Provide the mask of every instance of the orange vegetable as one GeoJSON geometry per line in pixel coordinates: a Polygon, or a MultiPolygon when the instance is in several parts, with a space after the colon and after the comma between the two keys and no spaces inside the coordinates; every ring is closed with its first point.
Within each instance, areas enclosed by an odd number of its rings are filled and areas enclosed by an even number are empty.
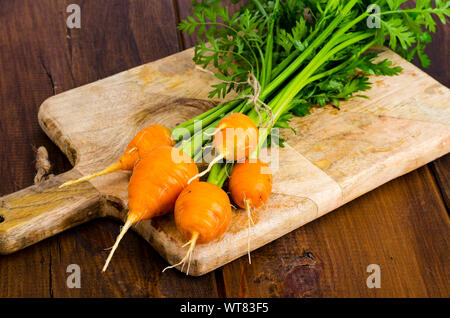
{"type": "Polygon", "coordinates": [[[169,147],[166,146],[157,148],[139,160],[134,169],[130,181],[128,190],[129,204],[129,213],[126,221],[106,261],[103,271],[106,270],[115,251],[124,235],[130,227],[138,221],[163,215],[173,210],[177,198],[181,192],[187,185],[188,181],[198,173],[197,166],[190,157],[177,148],[169,147]]]}
{"type": "Polygon", "coordinates": [[[271,193],[273,180],[271,171],[269,166],[259,159],[247,159],[246,161],[235,165],[230,176],[229,185],[229,191],[234,202],[241,208],[246,209],[250,206],[250,207],[254,208],[262,206],[268,199],[271,193]]]}
{"type": "Polygon", "coordinates": [[[246,115],[239,113],[232,113],[221,120],[216,129],[213,142],[215,147],[219,153],[223,155],[225,159],[235,161],[241,160],[247,157],[257,149],[258,141],[258,129],[254,122],[246,115]]]}
{"type": "Polygon", "coordinates": [[[236,161],[243,160],[255,151],[256,151],[258,144],[259,132],[257,127],[253,121],[246,115],[239,113],[232,113],[221,120],[214,132],[213,144],[219,155],[209,163],[208,168],[200,173],[197,177],[200,177],[208,173],[214,164],[220,161],[224,158],[231,161],[236,161]]]}
{"type": "Polygon", "coordinates": [[[69,181],[61,185],[60,188],[86,181],[99,176],[105,175],[118,170],[132,170],[138,160],[156,148],[162,146],[173,146],[175,143],[172,137],[169,129],[160,125],[152,125],[138,132],[128,145],[122,157],[117,162],[98,172],[75,180],[69,181]]]}
{"type": "Polygon", "coordinates": [[[182,271],[185,264],[188,261],[187,275],[189,271],[190,258],[195,247],[196,243],[202,244],[207,243],[219,237],[226,231],[231,219],[231,205],[227,193],[219,187],[213,184],[205,182],[196,182],[188,185],[181,193],[176,201],[174,213],[176,226],[183,236],[189,240],[185,245],[190,245],[189,249],[185,256],[180,263],[165,268],[165,270],[182,264],[182,271]]]}
{"type": "Polygon", "coordinates": [[[250,251],[250,226],[253,221],[251,217],[251,209],[262,206],[268,199],[271,193],[273,180],[270,168],[266,163],[258,159],[247,159],[245,162],[236,164],[233,168],[229,182],[229,190],[232,200],[240,207],[247,210],[248,216],[248,231],[249,235],[248,240],[248,249],[249,261],[251,264],[250,251]]]}

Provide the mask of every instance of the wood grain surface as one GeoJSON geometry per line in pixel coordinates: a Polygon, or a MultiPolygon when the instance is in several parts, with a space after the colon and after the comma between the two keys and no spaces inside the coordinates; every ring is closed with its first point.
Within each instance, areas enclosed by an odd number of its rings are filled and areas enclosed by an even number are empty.
{"type": "MultiPolygon", "coordinates": [[[[242,259],[201,278],[190,278],[176,272],[159,274],[164,262],[147,244],[132,233],[124,241],[128,248],[118,250],[120,261],[114,275],[101,275],[97,270],[105,259],[98,251],[111,244],[120,226],[107,220],[91,222],[12,255],[0,258],[1,287],[0,296],[38,296],[42,297],[93,296],[141,296],[145,297],[234,296],[448,296],[448,216],[443,197],[448,198],[448,156],[434,164],[420,169],[387,184],[328,215],[253,253],[254,263],[250,266],[242,259]],[[365,287],[366,265],[376,263],[382,265],[382,289],[372,290],[365,287]],[[82,268],[82,289],[68,289],[65,284],[68,264],[80,264],[82,268]]],[[[67,30],[65,23],[67,1],[40,1],[38,5],[30,1],[1,1],[0,20],[7,27],[0,30],[0,103],[1,157],[2,161],[0,195],[16,191],[32,183],[34,154],[31,146],[46,145],[49,149],[55,175],[68,169],[68,162],[37,127],[36,112],[41,102],[52,95],[176,52],[190,44],[176,32],[177,17],[185,15],[187,6],[183,1],[88,1],[80,2],[83,14],[83,27],[79,30],[67,30]]],[[[448,29],[438,31],[447,39],[448,29]]],[[[441,55],[432,60],[442,64],[441,55]]],[[[444,76],[441,82],[449,79],[444,76]]],[[[439,43],[435,43],[438,52],[439,43]]]]}

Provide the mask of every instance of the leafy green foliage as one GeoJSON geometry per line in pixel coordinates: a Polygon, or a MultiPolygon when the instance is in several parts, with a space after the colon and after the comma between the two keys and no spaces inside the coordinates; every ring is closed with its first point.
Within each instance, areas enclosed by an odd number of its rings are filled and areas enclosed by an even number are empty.
{"type": "Polygon", "coordinates": [[[220,5],[221,0],[204,1],[193,1],[193,15],[180,23],[179,29],[189,34],[196,32],[200,39],[198,44],[195,48],[194,62],[205,68],[211,63],[217,70],[217,76],[224,84],[215,85],[210,97],[223,97],[232,90],[240,91],[246,87],[246,80],[249,72],[255,73],[259,67],[259,60],[256,53],[263,43],[260,32],[265,32],[266,22],[259,12],[246,9],[242,12],[230,16],[228,8],[220,5]]]}
{"type": "Polygon", "coordinates": [[[400,0],[389,0],[382,3],[381,19],[382,27],[382,32],[378,33],[381,45],[387,37],[388,38],[390,47],[397,52],[410,61],[411,61],[416,54],[424,67],[430,66],[430,61],[425,52],[426,44],[431,43],[431,38],[430,33],[434,33],[436,28],[436,22],[433,16],[437,17],[445,25],[446,19],[450,14],[450,1],[446,1],[438,0],[434,1],[430,0],[417,0],[415,8],[403,8],[399,7],[406,1],[400,0]]]}
{"type": "Polygon", "coordinates": [[[375,63],[372,61],[378,56],[375,54],[366,54],[365,56],[361,57],[358,61],[355,66],[366,74],[369,75],[377,75],[394,76],[399,74],[403,69],[399,66],[392,67],[392,62],[386,59],[382,60],[381,62],[375,63]]]}
{"type": "MultiPolygon", "coordinates": [[[[231,0],[242,5],[240,10],[232,16],[222,0],[193,0],[193,15],[180,23],[179,29],[190,34],[196,33],[200,39],[195,49],[194,62],[205,68],[211,65],[216,68],[216,76],[222,82],[213,86],[210,97],[224,97],[232,91],[257,91],[247,81],[249,73],[253,74],[261,85],[261,100],[279,111],[278,104],[284,105],[273,127],[288,128],[292,116],[305,116],[309,114],[311,107],[321,107],[329,104],[339,107],[340,101],[349,99],[355,96],[366,97],[360,93],[371,88],[369,76],[395,76],[403,70],[388,60],[377,61],[377,54],[366,51],[373,45],[386,45],[409,60],[417,56],[425,67],[431,63],[425,52],[426,46],[431,40],[431,34],[435,31],[437,18],[444,24],[450,13],[450,1],[436,0],[416,0],[416,7],[406,8],[404,0],[387,0],[374,2],[380,7],[380,13],[371,15],[379,19],[380,28],[369,28],[366,22],[370,15],[367,11],[373,0],[231,0]],[[288,87],[294,80],[300,84],[297,88],[288,87]],[[304,70],[314,69],[310,74],[304,70]]],[[[246,107],[245,113],[255,116],[251,108],[246,107]]],[[[224,116],[218,111],[216,116],[224,116]]],[[[271,118],[266,116],[266,122],[271,118]]]]}

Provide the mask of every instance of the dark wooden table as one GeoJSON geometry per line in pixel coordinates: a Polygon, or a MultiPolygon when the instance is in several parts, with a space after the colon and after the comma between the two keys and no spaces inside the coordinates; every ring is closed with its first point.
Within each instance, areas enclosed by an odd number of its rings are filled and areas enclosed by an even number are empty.
{"type": "MultiPolygon", "coordinates": [[[[9,256],[0,256],[0,297],[212,297],[216,296],[239,297],[276,297],[280,296],[311,297],[450,297],[449,252],[450,155],[392,181],[325,216],[252,253],[253,264],[249,265],[246,256],[202,277],[187,277],[175,270],[160,273],[167,264],[145,241],[132,232],[126,235],[108,272],[100,274],[104,259],[102,249],[112,245],[120,225],[112,220],[97,220],[73,229],[9,256]],[[381,268],[381,289],[369,289],[366,285],[368,264],[379,264],[381,268]],[[68,264],[78,264],[81,269],[81,289],[71,289],[66,286],[68,264]]],[[[37,121],[38,106],[48,97],[177,52],[193,45],[193,39],[179,33],[176,28],[177,22],[188,14],[191,0],[0,0],[0,196],[31,185],[33,181],[35,156],[33,148],[43,145],[49,150],[54,175],[69,170],[70,165],[63,155],[41,130],[37,121]],[[66,24],[66,8],[71,2],[81,5],[81,29],[67,29],[66,24]]],[[[439,27],[429,51],[433,64],[427,72],[446,85],[450,86],[449,65],[450,28],[439,27]]]]}

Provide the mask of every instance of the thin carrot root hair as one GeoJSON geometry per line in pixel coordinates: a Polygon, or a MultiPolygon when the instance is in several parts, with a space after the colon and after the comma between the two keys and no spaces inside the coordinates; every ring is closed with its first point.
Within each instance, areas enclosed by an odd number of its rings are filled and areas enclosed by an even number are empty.
{"type": "Polygon", "coordinates": [[[127,154],[129,154],[139,149],[136,147],[135,147],[131,148],[131,149],[127,151],[127,154]]]}
{"type": "Polygon", "coordinates": [[[209,144],[202,147],[202,149],[203,151],[210,148],[213,148],[213,145],[211,144],[209,144]]]}
{"type": "Polygon", "coordinates": [[[251,213],[250,200],[245,200],[246,207],[248,218],[248,254],[249,264],[251,264],[251,260],[250,245],[250,235],[251,225],[254,225],[254,222],[251,213]]]}
{"type": "Polygon", "coordinates": [[[59,186],[59,188],[63,188],[72,185],[80,183],[86,181],[90,180],[96,177],[105,175],[116,171],[121,169],[121,165],[120,161],[119,161],[115,163],[98,172],[92,174],[87,176],[82,177],[78,179],[69,181],[59,186]]]}
{"type": "Polygon", "coordinates": [[[224,128],[223,127],[221,128],[217,127],[212,133],[203,132],[204,135],[210,137],[215,135],[220,131],[224,128]]]}
{"type": "Polygon", "coordinates": [[[108,267],[111,260],[120,242],[126,233],[132,225],[136,222],[136,218],[134,217],[128,217],[125,223],[116,239],[115,243],[112,248],[110,252],[102,270],[102,272],[105,272],[108,267]]]}
{"type": "Polygon", "coordinates": [[[203,171],[200,173],[199,173],[190,179],[187,183],[188,184],[189,184],[194,180],[203,176],[210,172],[214,164],[218,162],[223,159],[224,159],[225,155],[224,154],[220,154],[209,163],[208,168],[203,171]]]}
{"type": "Polygon", "coordinates": [[[182,265],[181,270],[182,272],[187,262],[187,268],[186,275],[190,274],[189,273],[190,265],[193,252],[194,248],[195,248],[196,244],[199,234],[198,232],[194,232],[191,239],[181,247],[185,247],[189,245],[189,248],[186,254],[182,260],[178,263],[164,268],[162,272],[164,272],[168,269],[169,269],[182,265]]]}

